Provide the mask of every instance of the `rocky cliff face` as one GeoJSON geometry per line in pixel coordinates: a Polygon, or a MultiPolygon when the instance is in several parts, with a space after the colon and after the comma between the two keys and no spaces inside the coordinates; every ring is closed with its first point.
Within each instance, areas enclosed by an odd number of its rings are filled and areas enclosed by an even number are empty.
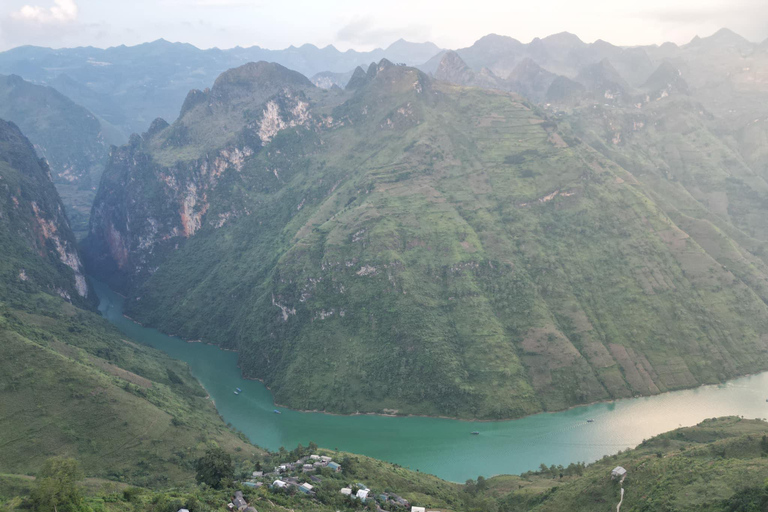
{"type": "MultiPolygon", "coordinates": [[[[245,162],[285,130],[312,130],[327,120],[323,116],[313,117],[310,96],[320,93],[305,77],[275,64],[253,63],[222,74],[210,90],[190,92],[178,120],[171,125],[158,118],[145,134],[132,136],[128,145],[112,149],[93,208],[93,216],[84,248],[90,267],[95,274],[124,291],[148,278],[170,254],[207,224],[210,229],[218,229],[231,220],[251,214],[249,208],[236,194],[229,195],[232,186],[240,181],[245,162]],[[226,183],[226,197],[219,197],[218,188],[221,181],[226,183]],[[220,200],[215,211],[210,211],[213,198],[220,200]]],[[[279,169],[273,169],[275,179],[280,180],[279,169]]]]}
{"type": "Polygon", "coordinates": [[[5,294],[13,295],[14,290],[34,291],[38,290],[58,295],[71,302],[81,305],[89,305],[89,291],[74,236],[70,227],[60,199],[51,180],[51,172],[45,161],[38,158],[32,145],[15,125],[0,120],[0,236],[3,258],[0,268],[3,274],[1,286],[5,294]]]}

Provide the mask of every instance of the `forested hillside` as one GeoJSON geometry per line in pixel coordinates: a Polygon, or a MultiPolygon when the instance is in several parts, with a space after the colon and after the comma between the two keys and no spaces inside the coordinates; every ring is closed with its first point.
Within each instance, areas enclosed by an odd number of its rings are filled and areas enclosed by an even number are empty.
{"type": "MultiPolygon", "coordinates": [[[[513,93],[452,85],[432,79],[418,70],[385,62],[355,73],[346,91],[322,91],[281,67],[262,63],[231,70],[220,77],[209,92],[190,92],[180,118],[171,125],[160,121],[112,155],[96,202],[86,251],[92,270],[130,294],[129,315],[163,330],[237,349],[245,375],[265,380],[281,405],[339,412],[392,412],[484,418],[515,417],[592,401],[691,387],[767,368],[768,310],[764,301],[765,264],[745,225],[759,216],[764,181],[730,159],[727,144],[704,166],[691,171],[691,191],[716,178],[740,200],[748,193],[732,185],[750,175],[755,203],[740,202],[742,211],[707,225],[709,210],[680,212],[682,191],[674,181],[659,184],[640,176],[641,156],[601,146],[589,138],[596,127],[587,117],[557,118],[513,93]]],[[[693,118],[691,131],[677,143],[698,147],[719,144],[706,124],[693,118]]],[[[655,123],[646,136],[670,141],[667,130],[655,123]]],[[[648,108],[646,116],[675,115],[648,108]]]]}

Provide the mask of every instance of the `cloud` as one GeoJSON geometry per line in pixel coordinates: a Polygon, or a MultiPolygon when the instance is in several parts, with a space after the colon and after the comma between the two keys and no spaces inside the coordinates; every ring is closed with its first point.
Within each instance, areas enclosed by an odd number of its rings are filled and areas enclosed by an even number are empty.
{"type": "Polygon", "coordinates": [[[226,8],[249,7],[262,7],[258,0],[162,0],[162,4],[174,6],[211,8],[226,8]]]}
{"type": "Polygon", "coordinates": [[[651,8],[634,13],[635,18],[652,23],[666,30],[681,30],[692,29],[701,36],[708,35],[718,29],[724,27],[732,29],[749,39],[758,40],[765,37],[768,26],[768,3],[763,0],[733,0],[727,3],[721,2],[701,2],[678,5],[661,8],[651,8]]]}
{"type": "Polygon", "coordinates": [[[348,23],[338,30],[336,37],[337,41],[365,46],[389,44],[398,39],[402,38],[410,40],[422,41],[429,39],[430,31],[429,27],[422,25],[412,25],[394,28],[382,28],[375,25],[371,18],[367,17],[357,18],[348,23]]]}
{"type": "Polygon", "coordinates": [[[73,22],[77,20],[78,12],[78,6],[74,0],[54,0],[54,5],[49,8],[34,5],[25,5],[19,10],[10,14],[11,19],[26,22],[34,22],[42,24],[61,24],[73,22]]]}

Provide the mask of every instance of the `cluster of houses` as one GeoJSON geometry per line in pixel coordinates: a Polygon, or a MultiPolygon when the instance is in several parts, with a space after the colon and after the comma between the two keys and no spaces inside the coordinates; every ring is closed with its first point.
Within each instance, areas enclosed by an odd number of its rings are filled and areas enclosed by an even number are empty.
{"type": "Polygon", "coordinates": [[[341,494],[359,500],[364,503],[371,500],[376,501],[381,504],[391,503],[401,507],[407,510],[410,507],[411,512],[426,512],[423,507],[411,507],[408,501],[396,494],[387,492],[375,495],[373,493],[368,487],[361,483],[357,483],[353,486],[358,490],[353,494],[353,487],[345,487],[339,490],[341,494]]]}
{"type": "Polygon", "coordinates": [[[341,472],[341,465],[333,461],[331,457],[327,456],[311,455],[310,456],[301,458],[294,463],[290,463],[282,464],[274,468],[273,474],[280,474],[292,472],[300,470],[305,473],[313,472],[320,468],[326,467],[336,472],[341,472]]]}
{"type": "MultiPolygon", "coordinates": [[[[323,481],[320,476],[312,475],[301,476],[301,474],[312,473],[321,468],[327,468],[335,472],[342,472],[341,465],[333,461],[331,456],[309,455],[291,463],[280,464],[270,472],[254,471],[250,480],[241,483],[246,486],[258,488],[266,484],[260,480],[274,479],[269,487],[273,489],[287,489],[294,488],[298,491],[312,497],[316,495],[315,486],[323,481]]],[[[364,502],[375,501],[382,505],[388,503],[396,505],[412,512],[430,512],[423,507],[411,506],[407,500],[393,493],[385,492],[377,495],[361,482],[354,485],[340,489],[341,494],[364,502]]],[[[242,492],[237,491],[232,501],[228,506],[229,510],[233,512],[256,512],[256,509],[248,505],[244,499],[242,492]]]]}
{"type": "MultiPolygon", "coordinates": [[[[236,491],[232,502],[228,503],[227,507],[230,511],[247,512],[258,512],[255,508],[251,506],[245,501],[242,491],[236,491]]],[[[178,512],[180,512],[187,509],[182,509],[178,512]]]]}
{"type": "Polygon", "coordinates": [[[300,492],[311,496],[315,496],[314,485],[323,481],[320,477],[312,475],[307,476],[312,483],[306,481],[301,481],[298,477],[290,475],[301,472],[305,474],[314,472],[321,468],[327,468],[335,472],[341,472],[341,466],[332,460],[332,456],[310,455],[291,463],[281,464],[275,467],[272,472],[256,471],[252,472],[252,478],[247,481],[241,482],[246,486],[254,488],[258,488],[264,485],[261,480],[271,477],[276,477],[271,483],[270,488],[275,489],[286,489],[294,487],[300,492]]]}

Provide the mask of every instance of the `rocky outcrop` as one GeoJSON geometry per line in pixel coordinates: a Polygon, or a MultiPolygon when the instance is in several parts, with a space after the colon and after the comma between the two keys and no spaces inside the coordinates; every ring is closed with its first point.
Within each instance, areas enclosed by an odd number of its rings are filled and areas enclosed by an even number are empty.
{"type": "Polygon", "coordinates": [[[3,260],[0,270],[4,275],[0,287],[9,282],[23,283],[27,290],[38,290],[61,296],[67,300],[82,306],[90,305],[90,296],[75,238],[64,212],[64,208],[52,182],[50,169],[44,160],[37,158],[34,148],[14,124],[0,120],[0,236],[3,260]]]}
{"type": "MultiPolygon", "coordinates": [[[[313,129],[315,125],[309,94],[316,89],[306,78],[279,65],[260,62],[246,65],[223,73],[210,90],[190,92],[178,120],[171,125],[160,119],[155,120],[143,136],[132,135],[128,145],[112,149],[93,208],[89,232],[82,246],[91,272],[125,292],[151,275],[167,257],[203,228],[217,229],[236,218],[249,214],[236,197],[228,196],[216,202],[219,183],[225,180],[229,186],[242,180],[241,172],[249,159],[271,143],[278,134],[287,129],[313,129]],[[210,127],[225,125],[227,131],[223,134],[215,133],[210,127]],[[217,208],[209,220],[214,202],[217,208]]],[[[279,169],[272,170],[277,181],[281,180],[279,169]]]]}
{"type": "Polygon", "coordinates": [[[687,83],[683,77],[681,70],[668,61],[664,61],[659,66],[641,87],[648,94],[648,98],[652,101],[664,98],[674,94],[679,94],[688,95],[690,91],[687,83]]]}
{"type": "Polygon", "coordinates": [[[483,68],[478,72],[473,71],[462,59],[456,51],[446,51],[443,56],[434,75],[436,79],[454,83],[459,85],[501,89],[507,88],[498,77],[496,77],[488,68],[483,68]]]}

